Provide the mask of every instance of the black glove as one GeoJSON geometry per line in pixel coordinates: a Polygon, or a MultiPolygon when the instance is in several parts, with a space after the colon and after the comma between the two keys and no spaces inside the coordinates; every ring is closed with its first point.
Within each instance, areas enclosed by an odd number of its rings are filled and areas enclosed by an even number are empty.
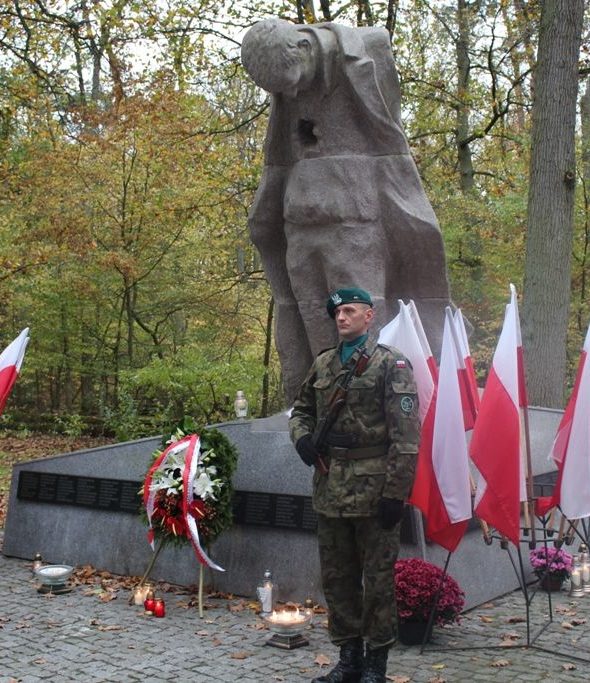
{"type": "Polygon", "coordinates": [[[299,438],[295,445],[296,450],[302,460],[306,465],[311,466],[316,464],[318,455],[313,443],[313,439],[312,434],[306,434],[299,438]]]}
{"type": "Polygon", "coordinates": [[[404,510],[404,501],[398,499],[386,498],[381,498],[378,503],[377,512],[379,522],[382,529],[389,530],[401,521],[404,510]]]}

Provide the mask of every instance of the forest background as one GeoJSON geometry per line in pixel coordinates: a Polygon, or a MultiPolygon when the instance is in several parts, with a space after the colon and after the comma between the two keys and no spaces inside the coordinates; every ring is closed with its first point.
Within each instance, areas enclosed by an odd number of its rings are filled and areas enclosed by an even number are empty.
{"type": "Polygon", "coordinates": [[[435,0],[250,2],[165,0],[0,1],[0,348],[6,346],[24,326],[30,327],[31,339],[22,372],[0,422],[0,429],[56,431],[68,435],[107,434],[122,440],[160,433],[166,425],[189,414],[200,424],[232,419],[235,391],[244,390],[253,416],[263,416],[284,408],[279,367],[272,339],[273,305],[271,294],[247,230],[247,213],[261,173],[269,100],[245,75],[239,61],[240,38],[249,25],[273,15],[301,23],[330,19],[351,25],[386,26],[401,80],[403,122],[422,179],[443,231],[453,301],[474,325],[471,349],[482,385],[496,344],[511,281],[527,297],[526,273],[539,273],[547,315],[559,307],[552,295],[567,290],[567,351],[561,381],[548,374],[553,393],[543,404],[560,407],[567,392],[590,317],[589,265],[590,215],[590,84],[588,64],[588,10],[577,28],[575,87],[578,111],[571,131],[577,162],[567,179],[574,203],[572,216],[562,216],[568,259],[554,258],[563,283],[554,287],[530,243],[530,186],[535,89],[548,86],[535,83],[542,10],[564,7],[564,0],[435,0]]]}

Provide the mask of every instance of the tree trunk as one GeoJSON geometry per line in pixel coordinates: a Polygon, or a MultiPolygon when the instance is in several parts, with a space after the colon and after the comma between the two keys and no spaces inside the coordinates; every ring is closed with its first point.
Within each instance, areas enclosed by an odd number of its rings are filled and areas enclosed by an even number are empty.
{"type": "Polygon", "coordinates": [[[457,17],[459,32],[456,42],[457,76],[458,83],[457,94],[456,140],[460,175],[460,184],[462,192],[466,193],[472,191],[474,184],[474,172],[469,141],[469,115],[470,111],[469,98],[470,67],[469,50],[469,43],[471,30],[470,25],[469,9],[466,5],[466,0],[458,0],[457,17]]]}
{"type": "Polygon", "coordinates": [[[577,306],[576,316],[578,332],[583,336],[588,322],[585,315],[587,293],[587,268],[590,245],[590,78],[586,82],[586,90],[580,101],[582,164],[582,192],[584,213],[583,224],[583,239],[577,251],[574,249],[574,258],[577,262],[576,266],[580,279],[576,282],[577,306]]]}
{"type": "Polygon", "coordinates": [[[577,67],[585,0],[544,0],[542,8],[533,111],[524,290],[523,321],[523,344],[527,357],[527,375],[530,404],[551,407],[562,407],[566,367],[566,343],[570,293],[571,261],[575,180],[575,122],[578,78],[577,67]]]}
{"type": "Polygon", "coordinates": [[[264,364],[264,372],[262,384],[262,399],[260,417],[264,417],[268,416],[269,408],[269,387],[270,381],[269,374],[272,340],[272,335],[274,311],[274,300],[271,296],[268,307],[265,344],[263,366],[264,364]]]}

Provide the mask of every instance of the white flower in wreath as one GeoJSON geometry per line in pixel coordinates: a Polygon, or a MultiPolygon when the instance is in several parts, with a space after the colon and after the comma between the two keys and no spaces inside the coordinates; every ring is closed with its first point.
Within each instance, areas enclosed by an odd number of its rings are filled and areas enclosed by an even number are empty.
{"type": "Polygon", "coordinates": [[[199,475],[195,479],[193,483],[193,490],[195,495],[203,500],[210,498],[215,500],[214,482],[207,473],[206,471],[201,471],[199,475]]]}
{"type": "Polygon", "coordinates": [[[165,489],[167,494],[175,494],[180,492],[182,488],[182,480],[173,476],[174,470],[167,470],[156,472],[149,490],[158,492],[157,491],[165,489]]]}

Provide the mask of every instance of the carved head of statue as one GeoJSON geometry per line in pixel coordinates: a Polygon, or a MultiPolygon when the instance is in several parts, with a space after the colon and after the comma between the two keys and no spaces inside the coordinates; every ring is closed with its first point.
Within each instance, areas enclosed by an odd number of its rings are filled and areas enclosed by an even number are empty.
{"type": "Polygon", "coordinates": [[[278,19],[269,19],[257,23],[245,34],[241,49],[242,63],[256,84],[268,92],[277,93],[293,98],[300,92],[310,87],[318,70],[318,63],[315,39],[311,34],[286,21],[278,19]]]}

